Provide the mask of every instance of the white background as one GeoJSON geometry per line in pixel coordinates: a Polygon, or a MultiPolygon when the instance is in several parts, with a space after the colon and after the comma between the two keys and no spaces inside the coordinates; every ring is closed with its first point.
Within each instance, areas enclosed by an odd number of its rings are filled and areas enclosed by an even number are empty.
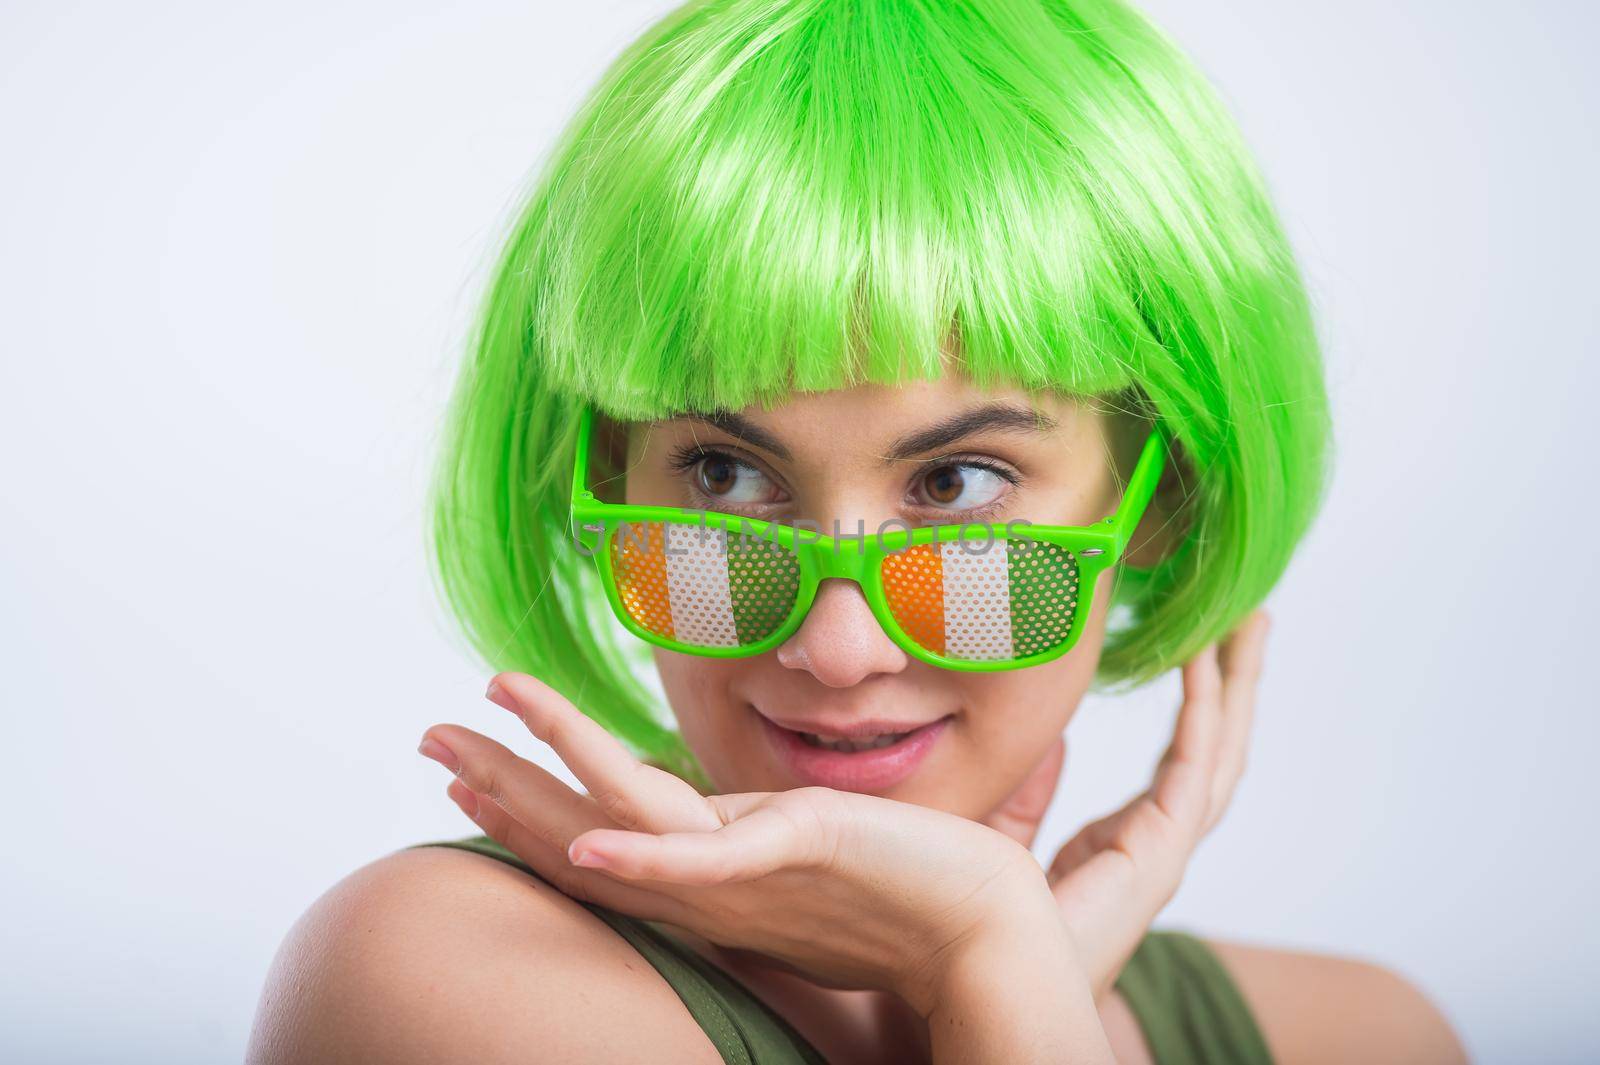
{"type": "MultiPolygon", "coordinates": [[[[6,4],[0,22],[0,686],[6,747],[0,945],[0,1058],[16,1062],[238,1060],[270,956],[297,913],[344,873],[398,846],[473,831],[444,797],[445,774],[413,752],[425,725],[453,719],[514,739],[434,600],[422,550],[423,491],[464,324],[507,211],[560,125],[607,62],[665,3],[503,3],[72,4],[6,4]]],[[[1433,994],[1483,1062],[1579,1061],[1600,1054],[1591,765],[1600,739],[1594,690],[1596,478],[1584,411],[1597,393],[1594,10],[1591,5],[1152,0],[1148,7],[1218,81],[1258,150],[1314,288],[1325,332],[1339,434],[1336,487],[1314,533],[1269,604],[1276,616],[1251,766],[1231,814],[1203,849],[1163,923],[1219,936],[1366,956],[1394,966],[1433,994]]],[[[1068,778],[1039,852],[1141,785],[1176,704],[1175,673],[1135,698],[1086,705],[1073,729],[1068,778]]]]}

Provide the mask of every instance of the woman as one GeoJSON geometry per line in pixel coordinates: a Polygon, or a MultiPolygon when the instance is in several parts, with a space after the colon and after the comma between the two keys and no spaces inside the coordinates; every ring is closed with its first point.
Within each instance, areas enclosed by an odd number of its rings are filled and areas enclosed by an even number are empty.
{"type": "Polygon", "coordinates": [[[1268,623],[1259,608],[1314,516],[1326,481],[1328,417],[1314,332],[1293,258],[1238,135],[1195,70],[1140,16],[1110,1],[718,0],[688,4],[653,27],[616,62],[562,138],[506,245],[458,392],[437,498],[436,551],[448,599],[496,674],[488,694],[552,747],[585,786],[582,794],[467,727],[435,726],[419,748],[452,772],[449,794],[482,834],[388,856],[338,884],[296,925],[268,981],[252,1061],[1460,1061],[1462,1051],[1436,1010],[1400,978],[1366,963],[1234,946],[1149,928],[1241,774],[1268,623]],[[1185,691],[1171,745],[1144,793],[1075,837],[1045,871],[1027,850],[1063,767],[1062,732],[1087,690],[1136,686],[1176,666],[1185,691]],[[673,722],[629,671],[629,649],[649,646],[673,722]]]}

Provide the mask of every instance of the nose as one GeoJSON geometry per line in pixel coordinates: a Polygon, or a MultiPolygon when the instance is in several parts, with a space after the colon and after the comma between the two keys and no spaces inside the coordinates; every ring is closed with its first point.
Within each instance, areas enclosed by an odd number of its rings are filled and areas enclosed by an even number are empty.
{"type": "Polygon", "coordinates": [[[849,687],[879,673],[898,673],[906,667],[910,657],[890,640],[871,611],[859,586],[852,581],[838,578],[822,580],[808,614],[797,631],[777,649],[777,660],[787,668],[809,672],[826,686],[838,688],[849,687]]]}

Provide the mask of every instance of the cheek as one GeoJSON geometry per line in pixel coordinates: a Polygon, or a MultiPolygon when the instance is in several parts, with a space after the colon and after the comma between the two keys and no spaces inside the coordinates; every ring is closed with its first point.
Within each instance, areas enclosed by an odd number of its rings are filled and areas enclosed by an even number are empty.
{"type": "Polygon", "coordinates": [[[716,660],[653,648],[658,674],[679,727],[688,741],[693,743],[692,735],[703,732],[722,715],[717,711],[723,700],[718,692],[726,692],[726,686],[721,683],[716,660]]]}
{"type": "Polygon", "coordinates": [[[1058,739],[1075,712],[1092,679],[1096,656],[1079,656],[1078,649],[1060,660],[1024,670],[982,678],[964,698],[967,709],[962,759],[970,764],[955,775],[962,785],[950,794],[960,796],[961,809],[941,802],[947,809],[974,818],[984,817],[1015,791],[1058,739]]]}
{"type": "Polygon", "coordinates": [[[940,795],[925,803],[977,819],[984,817],[1016,790],[1065,729],[1092,683],[1104,641],[1111,576],[1103,573],[1095,591],[1095,605],[1075,648],[1065,656],[1047,664],[1013,672],[959,675],[965,713],[963,745],[951,754],[962,764],[948,766],[940,795]]]}
{"type": "Polygon", "coordinates": [[[739,768],[750,766],[748,745],[757,737],[752,735],[754,723],[732,692],[743,663],[675,653],[660,648],[652,649],[663,689],[683,739],[720,793],[769,790],[758,781],[745,780],[739,768]]]}

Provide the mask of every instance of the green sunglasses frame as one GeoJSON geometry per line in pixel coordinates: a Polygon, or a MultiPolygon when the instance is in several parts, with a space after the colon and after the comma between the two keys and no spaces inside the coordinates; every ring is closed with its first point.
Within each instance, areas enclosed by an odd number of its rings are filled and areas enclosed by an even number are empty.
{"type": "Polygon", "coordinates": [[[1091,526],[1024,525],[1026,531],[998,530],[986,522],[925,526],[853,536],[834,537],[738,515],[671,507],[607,503],[587,489],[593,409],[586,404],[580,412],[570,512],[573,537],[595,560],[610,607],[627,630],[648,643],[682,653],[719,658],[749,657],[777,648],[802,625],[823,579],[840,578],[856,582],[875,618],[894,643],[917,660],[942,668],[973,672],[990,672],[1035,666],[1065,655],[1077,642],[1090,611],[1097,577],[1121,559],[1135,528],[1153,496],[1168,455],[1167,429],[1159,422],[1146,439],[1116,512],[1091,526]],[[883,590],[881,563],[885,557],[912,546],[964,539],[963,532],[984,525],[988,540],[1022,539],[1049,542],[1070,552],[1078,568],[1078,602],[1068,636],[1056,646],[1028,657],[999,660],[951,659],[923,648],[904,632],[890,610],[883,590]],[[612,563],[611,541],[623,524],[645,522],[677,523],[769,540],[785,547],[798,557],[801,582],[792,612],[770,635],[755,643],[731,647],[688,645],[656,633],[635,622],[621,598],[612,563]]]}

